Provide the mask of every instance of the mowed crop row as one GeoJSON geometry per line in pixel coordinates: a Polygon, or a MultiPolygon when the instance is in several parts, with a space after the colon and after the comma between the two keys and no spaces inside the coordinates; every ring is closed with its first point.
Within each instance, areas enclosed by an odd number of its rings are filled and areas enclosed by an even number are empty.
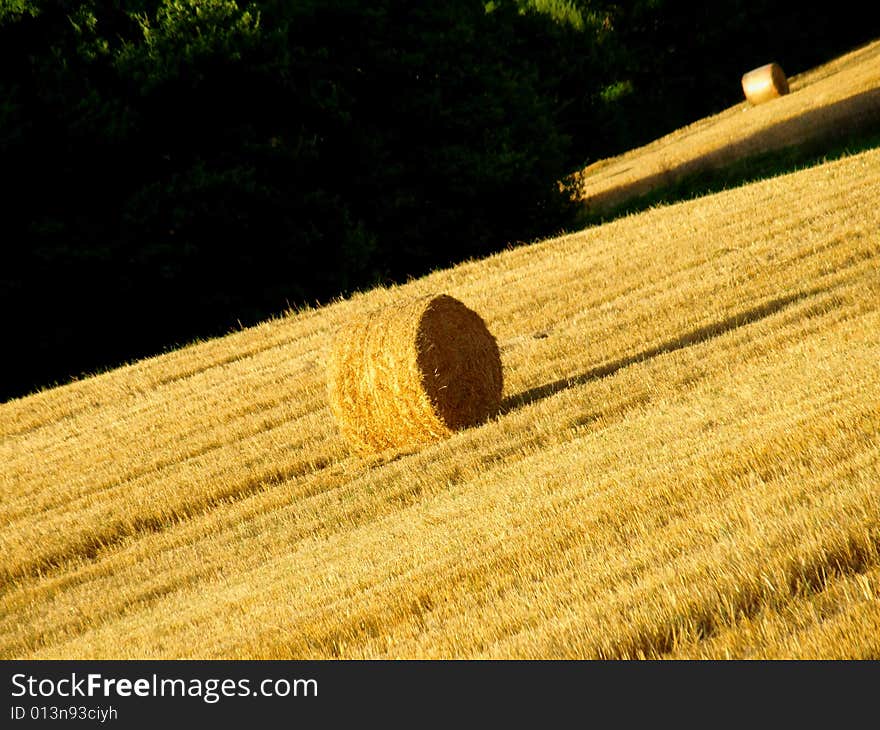
{"type": "Polygon", "coordinates": [[[642,214],[434,274],[395,289],[379,289],[0,406],[0,548],[0,654],[7,657],[476,657],[879,656],[880,567],[880,149],[797,173],[642,214]],[[359,458],[342,442],[327,406],[324,368],[330,340],[347,317],[415,294],[446,292],[481,313],[500,344],[505,371],[505,410],[496,420],[420,450],[359,458]]]}

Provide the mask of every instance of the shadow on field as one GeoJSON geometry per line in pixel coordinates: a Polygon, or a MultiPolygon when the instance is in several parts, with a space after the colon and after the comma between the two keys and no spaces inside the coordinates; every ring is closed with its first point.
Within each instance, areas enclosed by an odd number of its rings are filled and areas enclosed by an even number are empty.
{"type": "Polygon", "coordinates": [[[660,189],[675,185],[695,176],[720,171],[736,162],[801,145],[806,147],[804,154],[819,154],[823,148],[837,140],[877,129],[880,124],[880,89],[870,89],[832,103],[805,111],[799,115],[776,123],[695,158],[686,160],[677,165],[632,181],[597,192],[581,201],[587,211],[594,215],[614,213],[614,209],[625,206],[626,202],[660,189]]]}
{"type": "Polygon", "coordinates": [[[503,401],[501,409],[502,414],[533,403],[561,392],[614,374],[631,365],[713,339],[738,328],[759,321],[776,313],[795,303],[827,290],[823,288],[816,288],[806,291],[774,299],[721,320],[690,331],[636,354],[596,367],[578,375],[563,379],[530,389],[509,397],[503,401]]]}

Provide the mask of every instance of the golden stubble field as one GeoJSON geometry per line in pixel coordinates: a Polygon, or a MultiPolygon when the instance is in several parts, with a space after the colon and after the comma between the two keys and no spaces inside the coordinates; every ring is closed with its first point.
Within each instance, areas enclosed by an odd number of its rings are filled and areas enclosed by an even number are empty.
{"type": "MultiPolygon", "coordinates": [[[[767,657],[880,658],[880,164],[880,149],[797,173],[635,216],[434,274],[401,287],[372,291],[322,309],[305,311],[72,384],[0,405],[0,653],[5,658],[572,657],[767,657]],[[357,457],[343,441],[328,409],[324,372],[331,338],[351,316],[412,297],[446,292],[479,311],[499,340],[505,375],[504,410],[494,421],[423,449],[357,457]]],[[[880,42],[792,79],[792,95],[752,109],[742,104],[626,155],[594,165],[580,176],[582,200],[599,208],[706,166],[861,125],[879,110],[880,42]]]]}
{"type": "Polygon", "coordinates": [[[0,655],[9,658],[286,657],[880,657],[880,165],[879,149],[793,174],[634,216],[437,273],[397,288],[371,292],[0,405],[0,655]],[[351,314],[430,292],[447,292],[481,313],[499,342],[505,375],[504,412],[491,422],[418,451],[355,457],[341,439],[326,403],[325,360],[332,335],[351,314]]]}

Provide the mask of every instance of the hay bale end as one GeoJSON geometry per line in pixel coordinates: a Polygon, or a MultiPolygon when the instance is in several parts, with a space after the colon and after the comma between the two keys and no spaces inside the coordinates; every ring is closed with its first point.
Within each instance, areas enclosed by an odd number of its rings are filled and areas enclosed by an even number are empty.
{"type": "Polygon", "coordinates": [[[328,396],[331,409],[346,440],[361,452],[418,446],[447,437],[456,431],[480,424],[499,411],[503,388],[502,366],[497,342],[478,314],[453,297],[444,294],[416,299],[362,316],[341,329],[333,344],[328,363],[328,396]]]}
{"type": "Polygon", "coordinates": [[[774,99],[789,93],[789,85],[785,74],[779,64],[773,62],[754,69],[742,75],[742,87],[746,98],[750,104],[755,105],[774,99]]]}

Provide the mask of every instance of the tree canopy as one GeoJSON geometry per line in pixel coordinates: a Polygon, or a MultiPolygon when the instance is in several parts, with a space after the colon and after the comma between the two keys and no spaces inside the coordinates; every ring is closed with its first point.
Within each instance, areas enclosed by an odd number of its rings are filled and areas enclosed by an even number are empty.
{"type": "Polygon", "coordinates": [[[267,317],[299,304],[319,302],[380,282],[393,281],[563,230],[572,219],[556,181],[588,161],[620,151],[737,100],[739,72],[768,59],[780,14],[796,12],[799,27],[785,26],[783,47],[797,70],[864,39],[840,24],[829,27],[789,2],[711,4],[665,0],[582,0],[415,3],[398,0],[300,0],[11,0],[0,6],[0,166],[6,178],[0,301],[7,312],[17,357],[6,362],[2,398],[267,317]]]}

